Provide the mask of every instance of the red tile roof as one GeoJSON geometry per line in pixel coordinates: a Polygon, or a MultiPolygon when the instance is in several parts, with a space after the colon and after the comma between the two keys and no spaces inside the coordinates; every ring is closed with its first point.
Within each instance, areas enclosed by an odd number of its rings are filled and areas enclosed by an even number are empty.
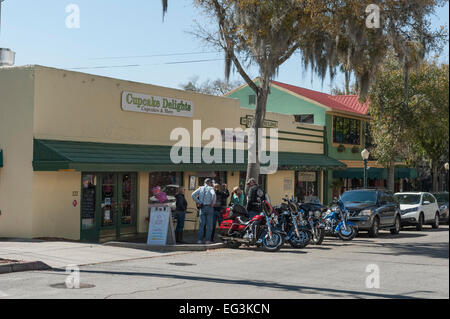
{"type": "Polygon", "coordinates": [[[319,103],[335,110],[342,111],[359,114],[360,115],[366,115],[368,111],[369,106],[369,102],[362,104],[360,103],[357,95],[332,95],[299,87],[283,83],[282,82],[272,81],[273,84],[288,90],[292,92],[319,103]]]}

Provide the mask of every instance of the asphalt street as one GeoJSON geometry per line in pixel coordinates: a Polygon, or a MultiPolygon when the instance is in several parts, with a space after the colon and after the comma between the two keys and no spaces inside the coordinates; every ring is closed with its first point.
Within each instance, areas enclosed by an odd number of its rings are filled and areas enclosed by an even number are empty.
{"type": "Polygon", "coordinates": [[[429,225],[421,232],[406,228],[398,235],[392,235],[386,231],[381,232],[379,238],[373,239],[362,233],[350,243],[327,237],[322,246],[312,246],[299,250],[286,246],[277,253],[267,253],[253,248],[225,249],[202,252],[189,252],[172,255],[117,262],[110,262],[81,267],[80,274],[81,289],[67,289],[65,283],[68,276],[65,270],[26,272],[0,275],[0,298],[168,298],[183,299],[187,298],[202,299],[216,298],[221,299],[260,298],[271,299],[328,298],[449,298],[449,230],[447,225],[433,231],[429,225]]]}

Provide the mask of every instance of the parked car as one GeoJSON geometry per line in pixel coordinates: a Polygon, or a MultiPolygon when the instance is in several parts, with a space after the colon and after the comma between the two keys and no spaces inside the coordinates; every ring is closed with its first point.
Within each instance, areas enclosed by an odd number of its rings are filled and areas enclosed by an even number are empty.
{"type": "Polygon", "coordinates": [[[399,234],[401,227],[401,220],[400,207],[394,196],[391,192],[381,189],[359,189],[344,192],[341,196],[341,198],[345,206],[349,211],[349,220],[355,223],[358,227],[358,231],[368,231],[370,237],[377,237],[380,229],[389,229],[392,234],[399,234]]]}
{"type": "Polygon", "coordinates": [[[437,229],[439,226],[440,213],[438,204],[436,198],[432,194],[424,192],[410,192],[406,193],[396,193],[395,195],[400,205],[402,220],[402,226],[409,226],[414,225],[418,231],[422,230],[424,224],[431,224],[433,229],[437,229]]]}
{"type": "Polygon", "coordinates": [[[433,195],[436,199],[437,200],[440,211],[440,223],[447,223],[448,225],[449,215],[449,193],[447,192],[441,192],[437,193],[432,193],[433,195]]]}
{"type": "MultiPolygon", "coordinates": [[[[172,209],[170,210],[175,211],[176,207],[176,200],[175,195],[177,194],[180,187],[179,185],[166,185],[160,190],[165,193],[166,193],[167,199],[168,201],[165,203],[172,209]]],[[[159,203],[158,198],[157,200],[156,196],[152,196],[149,200],[150,204],[154,204],[159,203]]]]}

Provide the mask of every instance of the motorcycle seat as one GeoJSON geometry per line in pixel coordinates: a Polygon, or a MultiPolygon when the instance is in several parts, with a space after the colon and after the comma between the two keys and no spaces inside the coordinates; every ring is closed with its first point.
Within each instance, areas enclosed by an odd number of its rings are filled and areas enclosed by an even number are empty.
{"type": "Polygon", "coordinates": [[[242,216],[238,216],[237,219],[238,222],[242,225],[248,225],[250,221],[248,218],[242,216]]]}

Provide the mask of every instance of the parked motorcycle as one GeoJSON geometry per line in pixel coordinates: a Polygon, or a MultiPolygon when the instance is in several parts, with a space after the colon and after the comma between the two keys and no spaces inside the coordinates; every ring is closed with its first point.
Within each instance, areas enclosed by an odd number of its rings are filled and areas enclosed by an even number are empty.
{"type": "Polygon", "coordinates": [[[330,235],[337,236],[345,241],[349,241],[354,239],[357,234],[358,229],[356,224],[348,220],[349,213],[340,199],[331,209],[327,211],[327,215],[325,217],[325,229],[326,233],[330,235]]]}
{"type": "Polygon", "coordinates": [[[298,208],[302,215],[302,223],[306,224],[311,234],[311,244],[316,245],[321,245],[324,239],[325,235],[325,224],[322,218],[322,212],[324,208],[321,204],[302,203],[298,203],[298,208]]]}
{"type": "Polygon", "coordinates": [[[242,205],[235,205],[228,207],[223,215],[223,221],[219,228],[219,237],[225,242],[225,246],[229,248],[238,248],[243,244],[247,246],[262,246],[264,250],[271,252],[278,251],[284,243],[283,236],[280,230],[275,228],[275,220],[277,213],[266,199],[262,205],[264,208],[262,213],[257,215],[250,220],[247,210],[242,205]]]}
{"type": "Polygon", "coordinates": [[[285,239],[292,247],[297,248],[304,248],[311,242],[312,234],[305,223],[302,220],[301,212],[297,208],[294,201],[283,198],[284,203],[274,208],[278,212],[277,216],[276,227],[285,235],[285,239]]]}

